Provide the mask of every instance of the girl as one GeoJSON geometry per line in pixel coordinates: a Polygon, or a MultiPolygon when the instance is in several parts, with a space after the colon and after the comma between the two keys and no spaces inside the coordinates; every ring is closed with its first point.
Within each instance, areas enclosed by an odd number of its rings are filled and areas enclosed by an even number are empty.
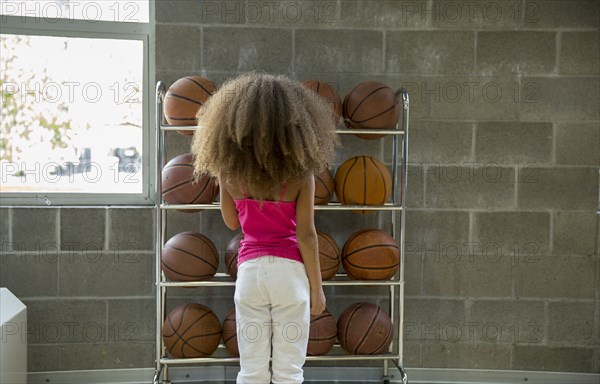
{"type": "Polygon", "coordinates": [[[331,109],[313,92],[285,77],[251,73],[227,82],[198,113],[199,120],[204,128],[196,131],[192,145],[196,176],[206,173],[219,178],[221,210],[225,225],[234,230],[241,226],[244,237],[238,253],[238,274],[234,297],[236,311],[238,344],[240,352],[240,370],[236,383],[302,383],[311,314],[320,314],[325,308],[326,301],[322,287],[314,217],[314,175],[331,166],[337,139],[331,109]],[[272,349],[272,375],[268,369],[272,349]]]}

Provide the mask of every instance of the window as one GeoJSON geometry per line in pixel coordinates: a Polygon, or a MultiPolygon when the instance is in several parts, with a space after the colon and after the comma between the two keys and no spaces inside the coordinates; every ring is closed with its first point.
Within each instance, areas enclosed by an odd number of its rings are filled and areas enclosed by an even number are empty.
{"type": "Polygon", "coordinates": [[[153,82],[149,57],[151,33],[149,1],[114,1],[110,0],[88,1],[16,1],[0,0],[0,83],[2,98],[0,149],[0,195],[3,204],[113,204],[152,203],[155,178],[150,150],[154,141],[150,126],[153,103],[148,90],[153,82]]]}

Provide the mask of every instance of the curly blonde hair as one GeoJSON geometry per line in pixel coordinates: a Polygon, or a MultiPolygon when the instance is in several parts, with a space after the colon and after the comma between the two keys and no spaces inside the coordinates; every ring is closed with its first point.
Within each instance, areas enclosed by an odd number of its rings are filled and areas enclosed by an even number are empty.
{"type": "Polygon", "coordinates": [[[338,141],[331,107],[314,92],[305,88],[301,84],[286,77],[265,74],[249,73],[226,82],[201,109],[197,116],[202,129],[196,130],[192,144],[192,152],[194,156],[194,173],[197,179],[204,174],[219,176],[224,184],[237,186],[256,199],[268,199],[278,191],[285,180],[301,180],[313,174],[317,174],[332,166],[335,148],[338,141]]]}

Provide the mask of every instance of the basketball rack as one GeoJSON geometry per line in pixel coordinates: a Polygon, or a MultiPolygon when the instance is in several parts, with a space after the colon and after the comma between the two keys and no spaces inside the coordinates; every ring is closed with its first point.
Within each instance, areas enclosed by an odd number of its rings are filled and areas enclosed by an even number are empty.
{"type": "MultiPolygon", "coordinates": [[[[389,286],[389,297],[388,310],[396,336],[391,342],[388,353],[375,355],[351,355],[342,350],[337,342],[328,354],[321,356],[307,356],[307,362],[316,361],[346,361],[350,364],[354,361],[382,361],[383,368],[382,383],[389,384],[390,362],[396,367],[400,375],[401,383],[408,384],[408,379],[403,364],[404,281],[405,257],[405,216],[407,181],[408,135],[409,115],[409,95],[405,88],[396,91],[402,102],[403,114],[401,120],[394,129],[376,130],[366,129],[336,129],[337,134],[381,134],[391,136],[392,181],[392,201],[379,206],[343,205],[334,202],[326,205],[315,205],[315,210],[332,211],[384,211],[390,213],[392,235],[400,245],[400,265],[399,272],[389,280],[351,280],[345,273],[337,273],[334,280],[323,281],[323,286],[389,286]],[[398,155],[402,157],[400,170],[398,164],[398,155]],[[400,188],[398,179],[401,175],[400,188]]],[[[222,287],[235,285],[227,273],[217,273],[210,281],[182,282],[172,282],[167,280],[161,270],[161,252],[165,243],[166,225],[166,215],[162,212],[173,209],[178,210],[194,209],[211,210],[220,209],[220,203],[204,204],[165,204],[162,199],[161,173],[165,163],[165,132],[173,130],[180,131],[191,131],[202,128],[194,126],[172,126],[164,124],[163,113],[163,101],[166,90],[164,84],[159,81],[156,86],[156,141],[157,145],[156,168],[157,175],[156,190],[156,254],[155,263],[156,305],[156,354],[153,384],[169,384],[169,366],[208,364],[216,365],[239,362],[239,358],[228,356],[222,342],[212,357],[200,358],[171,358],[167,356],[162,336],[162,327],[166,314],[166,294],[168,289],[174,287],[222,287]]]]}

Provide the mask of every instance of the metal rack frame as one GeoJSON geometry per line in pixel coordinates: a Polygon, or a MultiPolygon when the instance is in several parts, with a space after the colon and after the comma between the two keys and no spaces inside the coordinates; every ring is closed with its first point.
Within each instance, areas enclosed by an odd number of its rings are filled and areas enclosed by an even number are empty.
{"type": "MultiPolygon", "coordinates": [[[[405,89],[399,89],[396,93],[402,100],[403,114],[401,128],[398,123],[396,128],[384,130],[356,129],[336,129],[337,134],[383,134],[392,136],[392,202],[377,206],[345,205],[338,203],[330,203],[326,205],[315,205],[315,210],[342,210],[387,211],[391,212],[392,235],[400,244],[400,264],[399,273],[390,280],[361,281],[357,280],[323,280],[323,286],[389,286],[389,310],[392,326],[396,325],[397,338],[392,340],[387,354],[370,355],[331,354],[320,356],[307,356],[307,361],[334,361],[383,360],[383,383],[388,384],[389,361],[393,363],[400,372],[402,383],[408,384],[407,376],[402,364],[403,352],[404,292],[405,218],[407,175],[409,104],[409,95],[405,89]],[[402,164],[400,169],[402,176],[401,190],[398,191],[398,137],[402,137],[402,164]],[[400,224],[395,214],[400,211],[400,224]],[[398,314],[397,325],[394,316],[395,310],[398,314]],[[397,341],[397,351],[393,350],[397,341]],[[400,227],[398,240],[398,223],[400,227]]],[[[162,105],[166,90],[164,84],[158,80],[156,87],[156,181],[155,185],[156,201],[156,237],[155,242],[156,258],[155,273],[156,295],[156,363],[153,384],[168,383],[168,369],[170,365],[211,364],[239,362],[239,357],[216,357],[179,359],[167,357],[162,337],[162,327],[165,317],[166,291],[171,287],[235,286],[235,282],[225,279],[230,275],[218,272],[213,280],[208,281],[186,282],[171,282],[166,280],[161,270],[161,252],[165,242],[166,224],[166,216],[163,211],[173,209],[220,209],[220,204],[165,204],[162,200],[161,172],[165,162],[164,154],[165,132],[171,130],[194,130],[199,128],[192,126],[171,126],[163,124],[163,110],[162,105]]],[[[337,277],[345,277],[345,274],[336,274],[337,277]]]]}

